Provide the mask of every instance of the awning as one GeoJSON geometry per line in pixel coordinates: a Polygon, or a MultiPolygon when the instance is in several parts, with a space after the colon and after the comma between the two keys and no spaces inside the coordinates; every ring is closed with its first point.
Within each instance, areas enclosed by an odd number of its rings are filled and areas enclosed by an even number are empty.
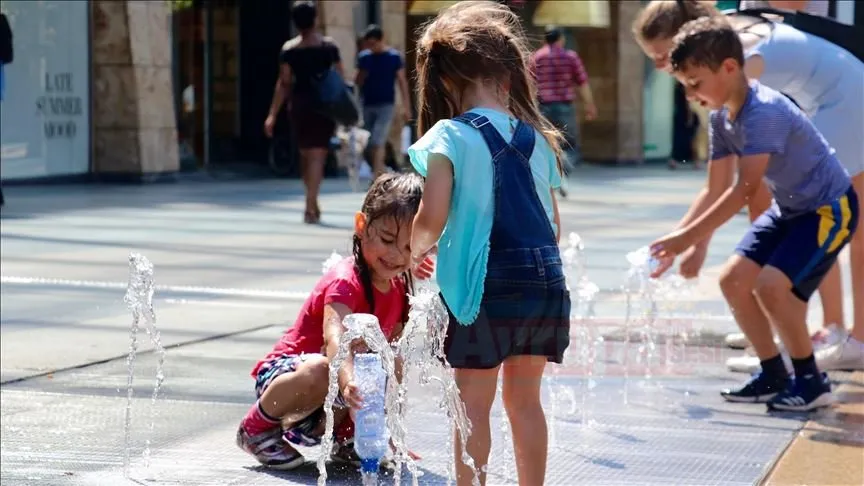
{"type": "Polygon", "coordinates": [[[531,23],[538,26],[552,25],[566,27],[610,27],[610,9],[608,0],[552,0],[550,1],[542,1],[535,12],[531,23]]]}
{"type": "Polygon", "coordinates": [[[457,0],[415,0],[410,3],[408,10],[408,15],[437,15],[439,11],[460,2],[457,0]]]}

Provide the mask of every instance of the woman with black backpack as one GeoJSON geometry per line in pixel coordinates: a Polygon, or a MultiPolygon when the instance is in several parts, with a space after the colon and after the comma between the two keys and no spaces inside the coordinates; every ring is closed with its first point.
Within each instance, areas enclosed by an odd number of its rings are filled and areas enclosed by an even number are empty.
{"type": "Polygon", "coordinates": [[[335,132],[336,122],[322,107],[322,80],[334,79],[344,86],[342,65],[339,49],[332,39],[322,35],[316,28],[317,8],[312,2],[300,1],[291,8],[292,20],[300,35],[286,42],[280,54],[280,72],[269,114],[265,122],[265,133],[272,138],[277,115],[284,104],[288,107],[290,124],[300,155],[301,172],[306,192],[304,223],[315,224],[320,220],[321,212],[318,202],[318,195],[324,175],[324,169],[332,138],[335,132]]]}

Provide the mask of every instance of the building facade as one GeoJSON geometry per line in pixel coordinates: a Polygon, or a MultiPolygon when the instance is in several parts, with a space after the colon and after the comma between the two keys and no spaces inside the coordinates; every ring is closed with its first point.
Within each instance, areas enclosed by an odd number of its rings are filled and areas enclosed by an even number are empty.
{"type": "MultiPolygon", "coordinates": [[[[1,175],[3,181],[48,178],[152,179],[189,169],[225,164],[273,165],[275,144],[264,136],[263,128],[278,70],[277,61],[282,44],[294,35],[290,20],[291,0],[253,1],[229,0],[75,0],[3,1],[0,8],[9,18],[14,35],[15,61],[5,67],[5,97],[0,105],[1,175]]],[[[531,40],[539,48],[544,27],[551,23],[563,28],[568,47],[579,51],[589,75],[599,113],[596,120],[580,123],[584,159],[602,163],[628,163],[667,158],[671,150],[673,79],[655,70],[632,39],[630,25],[644,1],[584,0],[506,0],[522,19],[531,40]]],[[[408,73],[414,75],[414,44],[417,30],[442,8],[457,2],[445,0],[320,0],[320,27],[339,45],[347,76],[353,80],[358,36],[369,23],[381,24],[389,43],[405,54],[408,73]]],[[[832,10],[840,21],[860,23],[864,10],[848,0],[832,1],[832,10]]],[[[393,122],[391,144],[398,149],[404,119],[393,122]]],[[[287,133],[284,116],[278,131],[287,133]]]]}

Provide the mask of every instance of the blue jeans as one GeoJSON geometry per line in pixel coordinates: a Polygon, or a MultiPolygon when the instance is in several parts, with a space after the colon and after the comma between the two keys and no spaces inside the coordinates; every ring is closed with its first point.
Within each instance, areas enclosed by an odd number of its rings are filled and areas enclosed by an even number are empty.
{"type": "Polygon", "coordinates": [[[363,113],[364,129],[370,132],[370,137],[368,143],[369,147],[383,147],[386,143],[394,116],[394,104],[387,104],[383,105],[363,106],[363,113]]]}
{"type": "Polygon", "coordinates": [[[554,102],[550,103],[541,103],[540,108],[541,114],[563,133],[566,143],[564,150],[567,160],[566,169],[572,168],[580,162],[581,156],[579,141],[579,127],[576,118],[576,112],[575,107],[572,102],[554,102]]]}

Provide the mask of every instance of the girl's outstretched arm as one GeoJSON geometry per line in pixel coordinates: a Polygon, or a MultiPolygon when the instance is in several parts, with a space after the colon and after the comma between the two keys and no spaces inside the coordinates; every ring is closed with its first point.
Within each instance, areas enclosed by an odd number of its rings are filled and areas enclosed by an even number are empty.
{"type": "Polygon", "coordinates": [[[413,221],[411,240],[411,253],[415,261],[420,261],[437,243],[445,227],[450,209],[453,185],[453,168],[452,163],[446,156],[434,153],[429,155],[427,175],[422,198],[418,212],[413,221]]]}
{"type": "MultiPolygon", "coordinates": [[[[345,329],[342,323],[344,318],[353,312],[348,306],[340,303],[333,303],[324,306],[324,351],[331,364],[337,354],[340,341],[345,329]]],[[[362,404],[359,398],[359,394],[353,382],[354,373],[353,366],[353,355],[355,351],[355,345],[351,349],[338,372],[338,380],[339,388],[347,404],[352,408],[359,408],[362,404]]]]}

